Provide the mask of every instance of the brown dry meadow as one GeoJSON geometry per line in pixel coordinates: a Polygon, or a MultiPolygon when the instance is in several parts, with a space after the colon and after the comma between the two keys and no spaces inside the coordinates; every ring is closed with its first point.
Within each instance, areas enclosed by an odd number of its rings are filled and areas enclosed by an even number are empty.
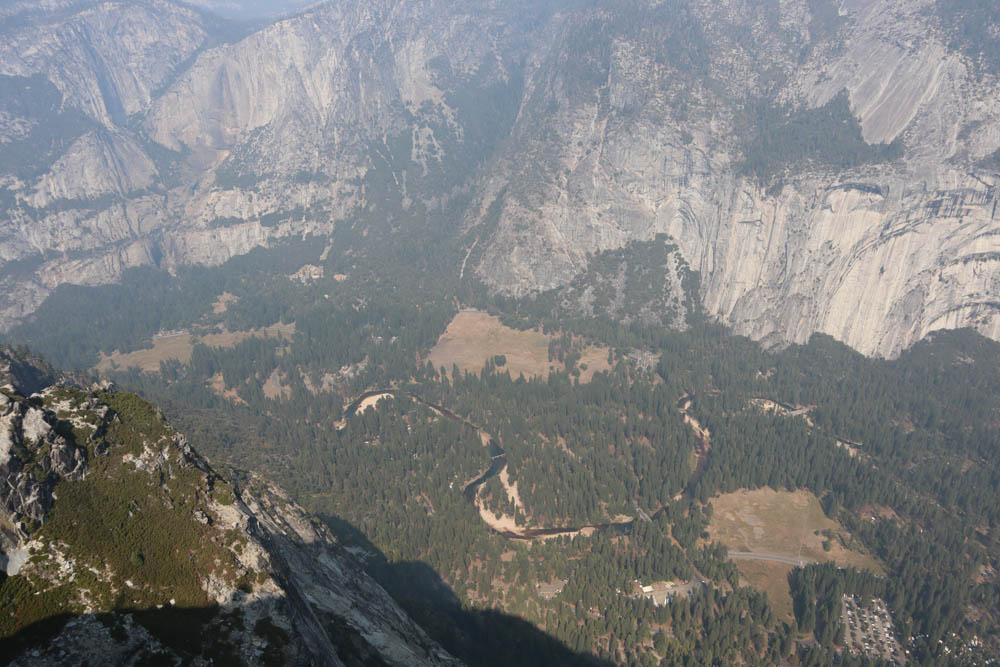
{"type": "Polygon", "coordinates": [[[137,367],[144,372],[159,372],[160,362],[173,359],[185,364],[190,361],[194,345],[199,342],[212,347],[223,348],[231,348],[247,338],[255,337],[291,339],[295,331],[295,322],[287,324],[279,323],[267,327],[245,331],[225,332],[199,335],[186,333],[162,336],[153,339],[151,348],[122,353],[116,350],[109,356],[103,355],[94,368],[99,372],[137,367]]]}
{"type": "MultiPolygon", "coordinates": [[[[519,376],[545,378],[551,370],[559,370],[563,364],[554,359],[551,363],[548,358],[549,342],[553,337],[536,330],[520,331],[506,326],[495,316],[479,311],[468,310],[460,312],[454,317],[429,354],[428,359],[437,368],[443,367],[450,373],[454,364],[464,371],[478,373],[494,355],[505,355],[507,364],[499,370],[507,369],[513,379],[519,376]]],[[[578,364],[581,369],[580,382],[588,382],[596,372],[610,369],[607,359],[608,349],[587,345],[578,364]]]]}
{"type": "MultiPolygon", "coordinates": [[[[782,491],[762,488],[750,491],[743,490],[717,496],[711,499],[714,511],[708,529],[710,540],[721,542],[731,551],[761,553],[817,562],[834,562],[840,566],[852,566],[882,574],[882,566],[870,555],[844,546],[852,543],[850,534],[835,521],[826,516],[816,496],[806,490],[782,491]],[[829,542],[829,551],[823,548],[824,541],[829,542]]],[[[745,583],[767,593],[777,613],[787,620],[791,618],[792,610],[787,577],[793,566],[783,563],[741,559],[735,561],[745,583]]]]}

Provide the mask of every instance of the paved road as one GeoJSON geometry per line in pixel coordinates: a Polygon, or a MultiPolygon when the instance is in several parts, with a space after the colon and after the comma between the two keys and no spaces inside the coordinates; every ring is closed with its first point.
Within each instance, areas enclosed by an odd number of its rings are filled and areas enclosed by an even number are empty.
{"type": "Polygon", "coordinates": [[[788,557],[772,554],[748,552],[742,552],[728,551],[729,558],[733,559],[760,560],[783,563],[801,567],[807,564],[814,563],[815,561],[788,557]]]}

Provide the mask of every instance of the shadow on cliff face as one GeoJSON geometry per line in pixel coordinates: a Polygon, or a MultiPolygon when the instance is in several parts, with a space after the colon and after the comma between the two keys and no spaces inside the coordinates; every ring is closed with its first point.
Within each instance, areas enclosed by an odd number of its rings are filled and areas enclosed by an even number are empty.
{"type": "MultiPolygon", "coordinates": [[[[33,665],[66,664],[130,664],[157,665],[192,664],[204,658],[217,665],[243,665],[251,662],[268,665],[307,665],[330,664],[330,659],[293,630],[289,632],[271,622],[272,611],[288,617],[287,598],[246,601],[233,608],[214,606],[197,607],[123,608],[108,613],[70,614],[53,607],[52,615],[26,626],[10,636],[0,638],[0,664],[33,665]]],[[[364,566],[418,625],[445,649],[471,667],[521,665],[604,667],[609,664],[588,654],[579,654],[524,620],[496,611],[463,608],[461,601],[434,570],[422,562],[389,563],[383,554],[349,523],[340,519],[323,517],[344,543],[359,545],[371,554],[364,566]]],[[[349,667],[386,664],[382,656],[349,624],[334,617],[323,617],[323,629],[340,661],[349,667]]]]}
{"type": "MultiPolygon", "coordinates": [[[[184,608],[167,606],[157,609],[122,609],[107,613],[83,614],[58,613],[32,624],[12,636],[0,639],[0,664],[33,665],[64,664],[115,664],[160,665],[189,664],[205,658],[217,665],[244,665],[251,659],[257,663],[277,665],[312,665],[326,662],[283,630],[268,621],[266,615],[247,608],[241,613],[215,606],[184,608]],[[248,619],[261,617],[255,624],[248,619]]],[[[609,664],[589,655],[577,653],[525,621],[496,611],[463,609],[459,600],[433,569],[421,562],[390,564],[373,548],[375,555],[368,563],[370,573],[390,592],[403,609],[443,647],[471,667],[480,666],[537,665],[603,667],[609,664]]],[[[339,659],[349,667],[386,664],[356,631],[343,624],[326,625],[339,659]]]]}
{"type": "Polygon", "coordinates": [[[505,667],[511,665],[577,665],[591,667],[604,667],[611,664],[588,654],[576,653],[560,641],[522,619],[493,610],[464,609],[460,600],[433,568],[422,562],[389,563],[382,552],[369,541],[365,535],[346,520],[328,515],[319,515],[345,543],[362,547],[370,555],[363,566],[390,594],[403,609],[436,641],[453,655],[469,665],[505,667]]]}
{"type": "MultiPolygon", "coordinates": [[[[174,657],[186,662],[198,657],[210,658],[215,664],[240,665],[240,644],[233,641],[223,629],[228,622],[238,622],[233,615],[216,606],[193,608],[173,607],[169,605],[159,609],[123,609],[113,612],[86,614],[59,613],[25,627],[14,635],[0,640],[0,664],[27,664],[123,664],[174,664],[174,657]]],[[[259,632],[263,655],[282,654],[281,649],[287,641],[287,635],[280,637],[266,636],[262,626],[259,632]]]]}
{"type": "Polygon", "coordinates": [[[272,611],[287,616],[287,601],[283,598],[264,598],[229,608],[213,604],[202,607],[181,607],[166,605],[156,608],[121,608],[111,612],[80,614],[60,612],[24,627],[15,634],[0,639],[0,665],[148,665],[207,664],[234,666],[250,664],[306,666],[332,664],[338,660],[348,667],[359,667],[386,664],[381,656],[360,633],[341,619],[326,617],[323,629],[336,656],[325,653],[293,628],[283,628],[272,621],[272,611]]]}

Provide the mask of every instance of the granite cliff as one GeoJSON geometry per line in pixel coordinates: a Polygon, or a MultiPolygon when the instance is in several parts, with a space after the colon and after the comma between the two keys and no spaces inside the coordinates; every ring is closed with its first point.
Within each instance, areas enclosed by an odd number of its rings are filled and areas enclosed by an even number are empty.
{"type": "MultiPolygon", "coordinates": [[[[526,76],[526,87],[540,97],[529,114],[524,107],[507,148],[485,180],[483,202],[503,190],[502,211],[478,271],[497,288],[518,292],[558,286],[580,271],[590,250],[619,247],[629,240],[664,232],[676,240],[684,257],[701,273],[704,308],[739,332],[769,343],[804,342],[815,331],[828,333],[866,354],[893,356],[934,329],[973,326],[992,338],[999,337],[1000,233],[995,217],[998,176],[979,164],[997,149],[998,87],[994,73],[975,73],[962,54],[948,50],[927,21],[929,4],[881,2],[843,4],[834,35],[816,43],[799,34],[779,33],[791,43],[779,44],[761,9],[741,42],[733,39],[754,13],[750,3],[693,3],[692,24],[716,30],[704,36],[705,54],[698,66],[711,73],[708,79],[681,72],[653,35],[630,39],[612,33],[599,69],[600,87],[573,90],[580,63],[562,63],[562,54],[572,50],[573,29],[553,25],[550,49],[526,76]],[[741,140],[747,129],[740,110],[770,86],[774,98],[802,108],[820,108],[845,89],[866,143],[903,142],[899,160],[834,169],[817,160],[794,163],[767,187],[744,174],[741,140]],[[764,73],[773,81],[754,81],[764,73]]],[[[810,26],[806,4],[783,3],[777,19],[789,29],[810,26]]],[[[585,18],[602,26],[614,19],[610,14],[585,18]]],[[[576,25],[577,33],[597,28],[576,25]]],[[[669,33],[663,41],[686,37],[669,33]]]]}
{"type": "Polygon", "coordinates": [[[185,6],[154,0],[138,3],[53,3],[38,11],[5,9],[3,33],[15,37],[0,49],[2,82],[32,104],[2,103],[0,137],[10,156],[1,167],[0,320],[4,329],[27,317],[57,285],[115,282],[129,266],[215,264],[286,238],[330,234],[340,225],[373,227],[403,211],[445,218],[459,244],[454,276],[477,277],[496,290],[521,295],[566,285],[587,269],[588,254],[669,235],[690,267],[700,272],[700,300],[710,315],[769,346],[804,341],[814,332],[826,332],[868,355],[892,356],[935,329],[969,326],[1000,340],[1000,229],[995,219],[1000,141],[1000,83],[991,44],[969,43],[954,27],[954,17],[929,0],[800,0],[765,2],[679,0],[621,3],[413,3],[390,0],[320,4],[292,17],[239,33],[185,6]],[[42,139],[49,152],[22,150],[42,139]]]}

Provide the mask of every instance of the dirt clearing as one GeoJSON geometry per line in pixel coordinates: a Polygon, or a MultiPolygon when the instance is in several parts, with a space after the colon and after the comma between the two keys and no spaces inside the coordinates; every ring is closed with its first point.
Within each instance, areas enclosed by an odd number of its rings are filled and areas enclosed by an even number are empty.
{"type": "Polygon", "coordinates": [[[370,408],[374,407],[379,402],[384,399],[395,397],[392,393],[385,392],[369,396],[363,399],[358,406],[357,410],[355,412],[356,415],[360,415],[370,408]]]}
{"type": "Polygon", "coordinates": [[[228,306],[232,303],[235,303],[239,301],[239,297],[227,292],[222,292],[212,305],[213,314],[220,314],[224,313],[228,310],[228,306]]]}
{"type": "Polygon", "coordinates": [[[215,394],[238,404],[246,405],[246,402],[239,395],[235,388],[227,390],[225,386],[223,375],[221,373],[217,373],[208,380],[208,385],[215,394]]]}

